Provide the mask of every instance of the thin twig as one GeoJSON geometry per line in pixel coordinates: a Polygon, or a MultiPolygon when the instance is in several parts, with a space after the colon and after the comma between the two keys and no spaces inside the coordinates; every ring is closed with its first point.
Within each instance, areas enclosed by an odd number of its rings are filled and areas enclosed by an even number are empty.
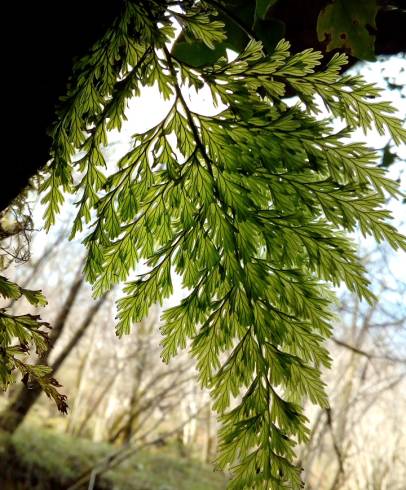
{"type": "Polygon", "coordinates": [[[395,363],[401,363],[406,364],[406,358],[398,358],[386,355],[379,355],[371,353],[359,348],[337,338],[333,337],[332,339],[334,343],[351,351],[357,354],[365,357],[370,360],[373,359],[387,360],[387,361],[395,363]]]}

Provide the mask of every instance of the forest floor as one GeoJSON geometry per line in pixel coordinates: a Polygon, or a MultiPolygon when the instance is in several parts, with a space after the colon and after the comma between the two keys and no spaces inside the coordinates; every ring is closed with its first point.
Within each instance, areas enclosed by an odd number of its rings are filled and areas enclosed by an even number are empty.
{"type": "MultiPolygon", "coordinates": [[[[0,489],[5,490],[61,490],[68,489],[82,473],[87,471],[117,448],[105,443],[94,443],[88,440],[75,438],[46,429],[41,429],[37,427],[23,426],[14,435],[7,445],[4,437],[0,439],[0,489]]],[[[177,451],[169,446],[137,452],[115,468],[96,478],[94,490],[223,490],[227,486],[224,475],[214,472],[212,467],[187,458],[181,457],[177,451]]],[[[88,488],[87,484],[82,488],[88,488]]]]}

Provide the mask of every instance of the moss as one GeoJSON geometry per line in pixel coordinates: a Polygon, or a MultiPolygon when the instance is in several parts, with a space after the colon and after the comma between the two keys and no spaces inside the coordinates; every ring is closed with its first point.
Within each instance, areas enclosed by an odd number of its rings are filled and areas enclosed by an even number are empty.
{"type": "MultiPolygon", "coordinates": [[[[43,490],[67,488],[75,479],[114,449],[111,445],[75,438],[36,427],[21,427],[12,438],[12,450],[8,447],[7,451],[0,452],[0,474],[6,475],[8,480],[15,483],[15,488],[43,490]]],[[[222,490],[226,487],[225,478],[220,474],[214,473],[212,467],[187,459],[179,459],[172,447],[152,451],[136,453],[117,467],[98,478],[95,489],[134,490],[222,490]]]]}

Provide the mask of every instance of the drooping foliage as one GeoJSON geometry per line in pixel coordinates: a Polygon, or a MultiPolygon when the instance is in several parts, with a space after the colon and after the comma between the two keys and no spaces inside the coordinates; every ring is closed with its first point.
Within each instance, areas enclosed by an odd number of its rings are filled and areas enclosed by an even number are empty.
{"type": "Polygon", "coordinates": [[[54,400],[59,410],[66,413],[67,407],[66,396],[59,393],[58,389],[61,385],[53,378],[50,368],[40,363],[32,365],[29,361],[33,346],[36,353],[40,355],[49,349],[49,324],[41,320],[40,316],[29,313],[20,314],[15,312],[13,307],[22,308],[20,299],[24,299],[34,308],[44,307],[48,304],[41,290],[30,290],[11,281],[4,276],[9,266],[13,263],[24,262],[28,260],[30,255],[30,242],[33,225],[29,200],[26,193],[22,193],[6,210],[0,213],[0,332],[0,389],[5,391],[13,383],[21,380],[29,389],[35,384],[40,386],[42,391],[54,400]]]}
{"type": "MultiPolygon", "coordinates": [[[[54,400],[59,410],[66,413],[67,407],[66,396],[59,393],[57,388],[61,386],[51,375],[52,370],[48,366],[31,364],[24,359],[29,351],[29,345],[33,344],[37,353],[40,354],[48,349],[48,323],[42,321],[39,316],[30,314],[14,315],[6,308],[0,308],[0,388],[4,390],[14,381],[16,372],[20,373],[23,381],[27,386],[33,383],[38,383],[46,395],[54,400]]],[[[36,307],[45,306],[47,302],[41,291],[22,288],[0,275],[0,298],[16,301],[23,297],[32,305],[36,307]]]]}
{"type": "MultiPolygon", "coordinates": [[[[86,275],[99,296],[117,283],[124,283],[124,297],[118,301],[117,334],[124,335],[146,315],[150,306],[172,295],[172,274],[179,273],[189,294],[176,306],[163,313],[163,359],[168,360],[186,346],[197,361],[201,384],[210,389],[221,423],[218,466],[234,472],[229,488],[301,488],[300,468],[295,465],[294,445],[307,441],[308,431],[302,406],[305,398],[324,407],[328,404],[319,370],[331,362],[323,343],[330,334],[332,292],[329,286],[343,283],[362,298],[373,301],[363,267],[346,233],[357,229],[397,248],[406,248],[406,241],[389,222],[390,214],[383,207],[386,195],[399,196],[397,187],[376,164],[376,154],[364,145],[348,141],[355,128],[387,130],[396,144],[406,140],[406,132],[389,104],[380,100],[378,89],[357,76],[339,75],[347,56],[337,53],[321,68],[322,54],[311,50],[291,54],[288,41],[280,41],[273,50],[266,49],[251,30],[234,60],[225,58],[219,50],[209,63],[187,63],[181,43],[189,47],[205,46],[213,53],[228,37],[222,21],[222,2],[126,1],[121,15],[88,55],[78,62],[53,130],[52,158],[43,187],[47,227],[53,225],[66,193],[78,193],[78,213],[73,225],[72,236],[88,225],[86,275]],[[121,128],[128,98],[139,95],[142,87],[155,85],[173,105],[158,125],[134,136],[132,148],[114,167],[107,167],[102,150],[109,130],[121,128]],[[184,93],[189,86],[197,91],[208,86],[219,112],[213,117],[191,111],[184,93]],[[147,263],[149,271],[133,279],[129,277],[141,260],[147,263]],[[288,91],[297,95],[297,102],[288,104],[283,97],[288,91]],[[180,25],[183,33],[173,48],[175,25],[180,25]],[[342,119],[343,129],[335,131],[332,117],[342,119]],[[73,160],[78,149],[82,150],[81,160],[73,160]],[[321,106],[330,113],[322,118],[321,106]]],[[[264,2],[256,2],[259,13],[264,2]]]]}

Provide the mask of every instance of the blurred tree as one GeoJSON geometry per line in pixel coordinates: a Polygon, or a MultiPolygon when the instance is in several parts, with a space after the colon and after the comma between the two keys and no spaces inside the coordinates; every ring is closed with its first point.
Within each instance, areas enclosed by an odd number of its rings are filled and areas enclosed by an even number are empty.
{"type": "Polygon", "coordinates": [[[312,433],[310,443],[302,448],[300,458],[305,470],[306,480],[310,489],[329,490],[358,487],[363,489],[376,488],[384,489],[401,488],[406,474],[406,467],[394,455],[403,453],[406,446],[406,434],[401,427],[405,400],[406,364],[406,311],[405,306],[406,284],[398,276],[391,265],[392,258],[388,250],[371,250],[364,257],[380,302],[372,305],[365,305],[356,297],[345,292],[341,294],[331,351],[335,360],[332,372],[328,376],[329,395],[331,402],[331,408],[313,413],[312,433]],[[379,464],[373,472],[371,468],[378,459],[379,464]],[[381,433],[386,434],[383,442],[381,433]]]}

